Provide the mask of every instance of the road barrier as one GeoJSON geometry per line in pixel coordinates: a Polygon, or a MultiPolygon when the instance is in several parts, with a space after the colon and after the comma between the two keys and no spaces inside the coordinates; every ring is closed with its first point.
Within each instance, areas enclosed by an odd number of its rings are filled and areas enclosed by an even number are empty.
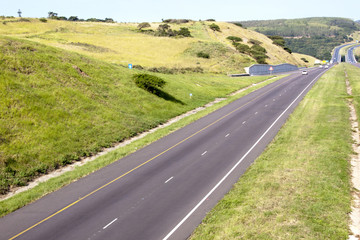
{"type": "Polygon", "coordinates": [[[260,64],[255,64],[249,67],[250,68],[245,68],[245,70],[248,74],[253,75],[269,75],[277,73],[288,72],[295,71],[299,69],[297,66],[290,64],[285,63],[285,64],[274,65],[260,64]]]}

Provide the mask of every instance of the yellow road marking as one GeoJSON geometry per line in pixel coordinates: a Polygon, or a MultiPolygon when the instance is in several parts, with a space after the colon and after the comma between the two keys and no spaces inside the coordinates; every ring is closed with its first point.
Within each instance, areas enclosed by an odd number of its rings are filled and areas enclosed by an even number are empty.
{"type": "Polygon", "coordinates": [[[113,183],[146,164],[169,151],[179,145],[203,131],[227,117],[237,111],[241,109],[250,103],[263,96],[267,93],[276,88],[284,84],[293,79],[294,78],[290,78],[290,79],[283,82],[275,86],[262,94],[246,103],[220,118],[213,122],[186,138],[167,149],[155,156],[125,173],[109,182],[98,188],[86,195],[82,197],[51,215],[28,228],[16,235],[10,238],[9,240],[12,240],[16,238],[34,228],[44,222],[48,220],[62,212],[93,194],[113,183]]]}

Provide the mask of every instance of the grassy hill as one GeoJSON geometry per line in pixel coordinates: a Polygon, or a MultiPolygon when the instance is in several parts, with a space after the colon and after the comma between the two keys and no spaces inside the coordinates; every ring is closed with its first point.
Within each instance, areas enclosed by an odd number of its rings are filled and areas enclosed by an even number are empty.
{"type": "MultiPolygon", "coordinates": [[[[235,73],[244,72],[244,68],[257,62],[248,55],[239,53],[226,38],[230,36],[242,37],[245,44],[252,46],[247,40],[252,39],[260,41],[262,46],[266,48],[269,57],[266,61],[271,64],[277,64],[286,62],[304,66],[304,62],[275,45],[266,37],[253,31],[242,28],[230,23],[217,23],[220,27],[220,32],[215,32],[209,28],[210,22],[192,22],[179,24],[169,23],[172,29],[177,30],[184,26],[189,29],[193,37],[189,38],[159,37],[139,32],[136,23],[107,23],[73,22],[53,20],[49,20],[45,23],[35,19],[22,20],[18,19],[4,20],[5,24],[0,24],[0,34],[22,38],[71,51],[111,63],[126,66],[130,63],[147,68],[161,67],[174,68],[190,68],[201,67],[205,72],[224,73],[235,73]],[[197,57],[197,53],[201,51],[211,55],[208,59],[197,57]]],[[[161,23],[150,23],[150,30],[156,30],[161,23]]]]}
{"type": "Polygon", "coordinates": [[[98,60],[64,50],[25,40],[0,36],[0,116],[0,193],[6,193],[11,186],[21,186],[36,176],[53,170],[85,156],[89,156],[105,147],[153,127],[175,116],[205,104],[219,97],[223,97],[229,93],[267,78],[268,77],[248,77],[240,79],[205,73],[170,74],[154,74],[167,81],[161,98],[137,87],[132,79],[133,75],[144,71],[128,68],[98,60]],[[191,92],[193,97],[189,98],[191,92]]]}
{"type": "Polygon", "coordinates": [[[240,22],[243,26],[266,35],[277,35],[285,37],[287,46],[295,52],[311,55],[321,59],[330,59],[330,53],[333,48],[347,41],[353,40],[347,36],[360,29],[360,25],[352,20],[343,18],[319,17],[317,18],[289,19],[254,21],[248,21],[240,22]]]}

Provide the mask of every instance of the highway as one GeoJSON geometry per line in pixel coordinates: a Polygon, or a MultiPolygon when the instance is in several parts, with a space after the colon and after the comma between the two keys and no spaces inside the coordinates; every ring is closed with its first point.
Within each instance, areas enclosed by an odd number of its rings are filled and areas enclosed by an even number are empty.
{"type": "Polygon", "coordinates": [[[341,48],[342,48],[355,44],[353,43],[348,43],[350,44],[345,44],[335,48],[334,51],[333,55],[332,56],[332,61],[331,59],[330,63],[341,63],[341,56],[340,52],[341,48]]]}
{"type": "Polygon", "coordinates": [[[317,80],[327,70],[322,68],[309,69],[308,75],[302,75],[300,71],[268,85],[245,96],[224,107],[122,159],[28,205],[0,219],[0,239],[148,239],[187,239],[205,216],[216,204],[263,151],[301,100],[317,80]]]}
{"type": "Polygon", "coordinates": [[[347,52],[346,55],[346,62],[358,67],[360,67],[360,63],[358,63],[354,55],[354,50],[355,48],[360,47],[360,45],[357,45],[350,47],[347,52]]]}

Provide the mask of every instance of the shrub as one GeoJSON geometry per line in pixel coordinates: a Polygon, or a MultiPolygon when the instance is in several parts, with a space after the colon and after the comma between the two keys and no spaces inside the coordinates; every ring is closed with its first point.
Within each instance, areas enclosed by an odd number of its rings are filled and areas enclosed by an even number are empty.
{"type": "Polygon", "coordinates": [[[250,47],[244,44],[237,43],[235,46],[237,51],[241,53],[248,54],[250,54],[250,47]]]}
{"type": "Polygon", "coordinates": [[[220,28],[217,24],[213,23],[209,26],[210,28],[210,29],[214,30],[212,31],[216,31],[220,32],[220,28]]]}
{"type": "Polygon", "coordinates": [[[306,63],[310,62],[305,58],[301,58],[301,60],[302,60],[306,63]]]}
{"type": "Polygon", "coordinates": [[[235,25],[243,28],[243,25],[240,23],[234,22],[233,24],[235,25]]]}
{"type": "Polygon", "coordinates": [[[250,39],[249,42],[250,43],[256,45],[260,45],[262,42],[254,39],[250,39]]]}
{"type": "Polygon", "coordinates": [[[208,19],[204,21],[210,21],[215,22],[217,20],[213,19],[208,19]]]}
{"type": "Polygon", "coordinates": [[[242,38],[234,36],[229,36],[226,38],[234,43],[238,42],[242,42],[243,41],[242,38]]]}
{"type": "Polygon", "coordinates": [[[157,92],[158,88],[162,88],[166,83],[162,78],[148,74],[135,74],[133,77],[134,80],[136,85],[137,86],[149,92],[153,93],[157,92]]]}
{"type": "Polygon", "coordinates": [[[259,45],[253,45],[251,48],[251,52],[256,52],[267,53],[266,49],[259,45]]]}
{"type": "Polygon", "coordinates": [[[284,47],[284,50],[291,54],[292,52],[292,50],[287,47],[284,47]]]}
{"type": "Polygon", "coordinates": [[[175,35],[177,35],[185,37],[191,37],[191,34],[188,28],[182,27],[179,31],[175,31],[175,35]]]}
{"type": "Polygon", "coordinates": [[[211,56],[207,53],[202,52],[198,52],[197,55],[197,57],[202,58],[204,58],[209,59],[210,57],[211,56]]]}
{"type": "Polygon", "coordinates": [[[47,21],[47,19],[45,18],[40,18],[39,21],[46,23],[47,21]]]}

